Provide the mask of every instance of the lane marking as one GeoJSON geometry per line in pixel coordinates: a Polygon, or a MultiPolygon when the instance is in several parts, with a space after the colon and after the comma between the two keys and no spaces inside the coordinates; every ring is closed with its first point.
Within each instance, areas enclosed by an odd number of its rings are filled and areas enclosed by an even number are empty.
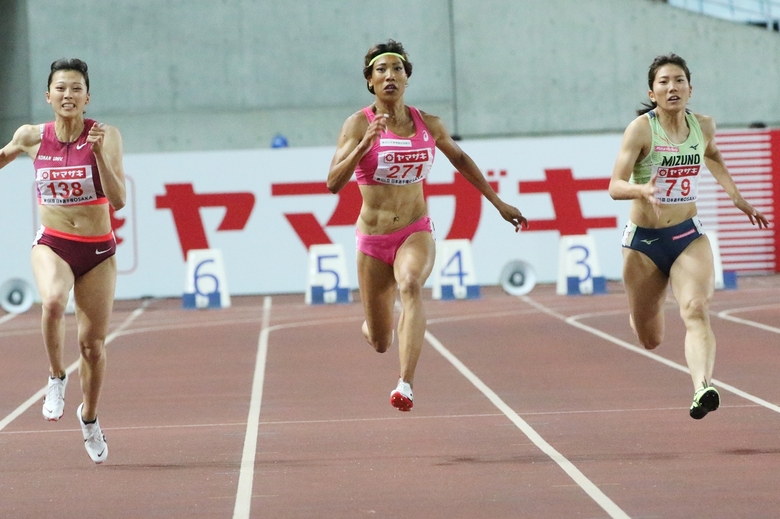
{"type": "Polygon", "coordinates": [[[755,327],[767,331],[780,334],[780,328],[771,326],[757,322],[732,316],[731,313],[744,312],[756,310],[761,310],[779,306],[776,304],[765,305],[748,307],[744,307],[721,311],[716,314],[719,318],[737,323],[755,327]]]}
{"type": "MultiPolygon", "coordinates": [[[[389,417],[355,418],[308,420],[294,420],[266,421],[258,423],[260,427],[292,425],[315,425],[327,424],[381,422],[407,420],[444,420],[478,418],[505,418],[504,413],[480,413],[476,414],[467,414],[389,417]]],[[[656,408],[608,409],[592,410],[560,411],[544,411],[522,412],[523,416],[555,416],[581,414],[621,413],[643,413],[687,410],[687,407],[658,407],[656,408]]],[[[138,426],[111,427],[111,431],[135,431],[207,428],[230,428],[239,427],[246,428],[246,422],[236,422],[193,424],[177,424],[138,426]]],[[[41,429],[37,430],[0,431],[0,437],[5,436],[18,435],[71,433],[80,431],[80,429],[41,429]]],[[[722,405],[720,409],[756,408],[761,406],[754,404],[722,405]]]]}
{"type": "Polygon", "coordinates": [[[266,296],[264,300],[261,330],[258,342],[258,348],[254,374],[243,450],[233,516],[234,519],[249,519],[250,515],[253,482],[261,406],[268,346],[269,326],[272,300],[270,296],[266,296]]]}
{"type": "MultiPolygon", "coordinates": [[[[0,421],[0,432],[14,420],[22,414],[34,404],[42,399],[46,392],[47,387],[45,386],[37,392],[8,415],[0,421]]],[[[104,347],[108,346],[113,340],[121,334],[121,332],[143,313],[152,300],[145,300],[140,307],[133,311],[122,323],[118,328],[107,336],[104,343],[104,347]]],[[[79,360],[76,360],[65,369],[68,376],[78,368],[79,360]]]]}
{"type": "Polygon", "coordinates": [[[0,317],[0,324],[2,324],[11,320],[20,314],[19,314],[10,313],[0,317]]]}
{"type": "Polygon", "coordinates": [[[427,329],[425,335],[426,340],[484,395],[532,441],[534,445],[549,457],[583,490],[612,518],[631,519],[628,515],[593,483],[573,464],[555,449],[494,392],[486,385],[454,355],[437,340],[427,329]]]}
{"type": "MultiPolygon", "coordinates": [[[[597,336],[607,341],[644,356],[677,370],[690,375],[690,370],[686,367],[652,352],[629,343],[602,331],[579,322],[577,319],[587,316],[593,316],[596,314],[584,314],[577,316],[567,317],[552,310],[526,296],[520,296],[522,300],[529,304],[558,319],[563,321],[572,326],[597,336]]],[[[780,406],[776,405],[737,388],[720,380],[712,378],[712,381],[716,386],[773,411],[780,413],[780,406]]]]}

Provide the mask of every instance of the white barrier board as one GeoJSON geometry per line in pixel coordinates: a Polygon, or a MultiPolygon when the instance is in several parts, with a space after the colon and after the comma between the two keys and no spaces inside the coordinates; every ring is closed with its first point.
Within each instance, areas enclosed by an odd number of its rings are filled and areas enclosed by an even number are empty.
{"type": "Polygon", "coordinates": [[[559,241],[558,274],[556,293],[560,295],[595,294],[605,293],[606,289],[605,279],[602,275],[595,242],[592,236],[586,235],[569,235],[561,236],[559,241]]]}
{"type": "Polygon", "coordinates": [[[185,289],[182,300],[184,308],[226,308],[231,306],[231,302],[224,265],[222,252],[218,249],[196,249],[188,251],[187,262],[185,289]]]}
{"type": "Polygon", "coordinates": [[[352,298],[348,276],[344,248],[339,244],[327,244],[323,245],[312,245],[309,250],[308,282],[305,297],[306,304],[347,303],[352,302],[352,298]]]}
{"type": "Polygon", "coordinates": [[[436,258],[432,275],[432,299],[476,299],[480,297],[480,289],[477,279],[470,241],[463,239],[445,240],[437,241],[436,248],[436,258]]]}

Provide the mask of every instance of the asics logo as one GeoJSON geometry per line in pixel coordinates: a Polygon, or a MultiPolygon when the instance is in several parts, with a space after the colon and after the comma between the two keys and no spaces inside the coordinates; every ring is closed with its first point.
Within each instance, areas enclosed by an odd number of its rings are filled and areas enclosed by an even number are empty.
{"type": "Polygon", "coordinates": [[[97,249],[95,250],[95,254],[98,255],[100,255],[109,252],[111,250],[110,248],[102,251],[101,251],[97,249]]]}
{"type": "Polygon", "coordinates": [[[658,240],[660,238],[655,238],[653,239],[645,239],[639,240],[642,242],[648,245],[650,245],[654,242],[658,240]]]}
{"type": "Polygon", "coordinates": [[[78,145],[77,144],[76,149],[79,150],[81,149],[89,143],[85,142],[83,143],[78,145]]]}

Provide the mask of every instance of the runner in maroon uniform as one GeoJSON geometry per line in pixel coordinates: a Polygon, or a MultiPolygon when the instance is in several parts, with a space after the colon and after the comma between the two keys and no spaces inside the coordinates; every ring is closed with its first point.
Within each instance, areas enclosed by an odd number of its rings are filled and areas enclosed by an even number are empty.
{"type": "Polygon", "coordinates": [[[403,96],[412,67],[401,43],[390,40],[370,48],[365,58],[364,74],[369,92],[375,96],[373,104],[350,116],[343,125],[328,176],[328,189],[335,194],[347,184],[354,173],[361,192],[363,203],[357,224],[358,280],[366,317],[362,332],[377,352],[385,352],[393,342],[394,303],[399,290],[402,310],[398,321],[400,376],[397,386],[391,393],[391,404],[403,412],[413,408],[412,386],[416,366],[424,340],[426,322],[422,302],[422,289],[433,268],[435,253],[432,226],[423,194],[422,182],[432,166],[436,147],[442,152],[457,170],[487,198],[505,220],[518,230],[528,222],[518,209],[503,202],[496,194],[473,161],[451,137],[439,118],[405,105],[403,96]]]}
{"type": "Polygon", "coordinates": [[[122,158],[122,141],[119,129],[84,118],[84,109],[90,100],[87,64],[77,59],[62,59],[52,63],[46,98],[56,115],[53,122],[36,125],[24,125],[16,131],[11,142],[0,150],[0,169],[24,152],[34,159],[41,226],[33,244],[31,259],[35,278],[42,302],[42,330],[51,372],[42,413],[47,420],[57,420],[63,415],[65,390],[68,380],[63,355],[65,332],[64,314],[70,291],[74,291],[80,352],[79,373],[84,402],[76,409],[88,454],[97,463],[104,461],[109,450],[97,420],[97,409],[106,363],[104,347],[113,302],[116,279],[115,241],[110,221],[109,204],[117,211],[124,206],[126,194],[122,158]]]}

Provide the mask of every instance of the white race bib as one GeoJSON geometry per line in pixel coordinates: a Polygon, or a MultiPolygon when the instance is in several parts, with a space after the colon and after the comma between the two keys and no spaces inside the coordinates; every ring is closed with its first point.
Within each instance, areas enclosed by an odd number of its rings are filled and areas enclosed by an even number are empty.
{"type": "Polygon", "coordinates": [[[433,163],[433,157],[429,148],[413,150],[401,150],[379,151],[377,167],[373,177],[375,181],[383,184],[400,185],[415,183],[422,181],[429,173],[433,163]]]}
{"type": "Polygon", "coordinates": [[[74,205],[97,200],[96,188],[93,179],[93,174],[91,165],[79,166],[43,168],[36,171],[36,181],[40,197],[40,205],[74,205]]]}
{"type": "Polygon", "coordinates": [[[694,164],[695,165],[677,166],[653,166],[653,172],[656,176],[656,186],[662,191],[656,196],[661,203],[672,204],[695,202],[698,197],[698,183],[699,179],[700,165],[694,164]]]}

